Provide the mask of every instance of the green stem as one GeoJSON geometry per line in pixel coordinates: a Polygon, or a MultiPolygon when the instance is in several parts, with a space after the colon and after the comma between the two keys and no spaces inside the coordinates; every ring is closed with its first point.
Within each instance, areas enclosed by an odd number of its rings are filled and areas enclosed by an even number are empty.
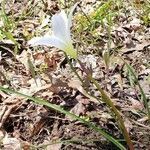
{"type": "MultiPolygon", "coordinates": [[[[83,80],[77,72],[76,70],[69,59],[66,53],[64,52],[66,59],[67,57],[67,61],[69,64],[71,69],[75,74],[78,78],[82,84],[82,87],[84,85],[84,81],[83,80]]],[[[100,102],[102,101],[96,98],[98,97],[96,97],[90,93],[91,94],[87,93],[91,91],[86,91],[89,89],[87,89],[85,90],[87,95],[91,97],[92,97],[99,102],[100,102]]]]}
{"type": "Polygon", "coordinates": [[[73,66],[66,53],[64,52],[66,59],[67,57],[67,61],[69,64],[71,69],[75,74],[81,82],[83,85],[83,80],[82,79],[76,71],[76,70],[73,66]]]}
{"type": "MultiPolygon", "coordinates": [[[[102,99],[109,107],[115,115],[116,117],[116,121],[118,122],[119,126],[121,129],[125,139],[130,149],[130,150],[134,150],[134,148],[132,142],[128,133],[125,126],[121,116],[119,112],[116,108],[111,100],[107,95],[102,89],[95,79],[91,76],[93,75],[89,75],[87,74],[90,81],[94,82],[93,83],[97,88],[101,94],[102,98],[102,99]]],[[[67,55],[65,53],[65,55],[68,60],[68,62],[72,70],[77,76],[82,83],[83,83],[82,79],[81,78],[78,74],[77,72],[70,61],[67,55]]],[[[81,64],[79,60],[78,59],[79,64],[81,64]]],[[[96,98],[98,101],[100,100],[96,98]]]]}
{"type": "Polygon", "coordinates": [[[89,81],[90,79],[99,91],[101,94],[103,100],[109,107],[113,112],[114,113],[116,117],[116,121],[117,121],[121,129],[125,139],[130,149],[130,150],[134,150],[134,148],[128,132],[127,131],[122,118],[119,112],[116,108],[113,102],[112,101],[107,95],[94,78],[90,75],[87,77],[89,77],[89,81]]]}
{"type": "Polygon", "coordinates": [[[150,111],[147,100],[146,96],[143,89],[142,88],[139,82],[137,77],[136,76],[136,75],[133,70],[131,66],[120,56],[119,57],[125,64],[130,72],[134,78],[136,83],[138,86],[141,93],[142,99],[143,101],[141,102],[143,102],[148,114],[148,117],[150,123],[150,111]]]}
{"type": "Polygon", "coordinates": [[[92,123],[85,120],[76,115],[65,110],[61,107],[55,104],[52,104],[43,99],[38,98],[34,98],[34,97],[23,94],[10,89],[4,88],[1,86],[0,85],[0,90],[3,91],[16,94],[20,96],[22,96],[26,98],[27,99],[29,99],[38,104],[46,106],[50,108],[58,111],[73,118],[74,119],[79,121],[83,123],[89,127],[100,133],[102,135],[107,139],[113,143],[119,148],[122,150],[126,150],[126,149],[122,144],[118,142],[119,141],[115,139],[111,136],[105,132],[103,130],[92,123]]]}

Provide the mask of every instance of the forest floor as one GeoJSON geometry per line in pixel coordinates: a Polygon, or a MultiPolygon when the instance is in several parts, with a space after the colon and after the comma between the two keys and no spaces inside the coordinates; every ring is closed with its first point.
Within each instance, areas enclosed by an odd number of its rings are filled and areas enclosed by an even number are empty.
{"type": "MultiPolygon", "coordinates": [[[[78,58],[86,67],[90,67],[93,76],[110,97],[122,116],[126,128],[129,133],[135,149],[140,150],[150,150],[150,125],[148,119],[147,111],[141,97],[141,93],[134,77],[130,70],[120,58],[123,58],[127,63],[131,65],[142,88],[147,99],[148,104],[150,104],[150,4],[148,0],[109,0],[105,1],[101,0],[84,0],[79,3],[73,15],[73,25],[71,29],[72,37],[75,48],[78,50],[78,58]]],[[[87,80],[86,75],[75,60],[71,60],[77,71],[85,82],[85,86],[89,88],[90,92],[95,98],[87,94],[84,87],[71,69],[66,60],[63,52],[53,47],[40,46],[34,47],[28,45],[27,42],[33,37],[43,35],[51,30],[51,16],[57,13],[62,9],[67,10],[77,2],[72,0],[64,3],[58,0],[40,1],[33,0],[15,1],[7,0],[9,1],[1,1],[0,22],[0,85],[34,97],[39,97],[53,104],[57,104],[66,110],[97,125],[116,139],[120,139],[122,144],[128,149],[125,141],[116,121],[111,113],[111,111],[104,102],[97,102],[96,98],[102,99],[100,93],[92,83],[87,80]]],[[[65,150],[114,150],[119,149],[114,145],[108,141],[101,135],[80,122],[66,115],[42,105],[36,104],[29,99],[21,97],[13,93],[0,91],[0,149],[5,150],[26,150],[30,149],[65,150]]]]}

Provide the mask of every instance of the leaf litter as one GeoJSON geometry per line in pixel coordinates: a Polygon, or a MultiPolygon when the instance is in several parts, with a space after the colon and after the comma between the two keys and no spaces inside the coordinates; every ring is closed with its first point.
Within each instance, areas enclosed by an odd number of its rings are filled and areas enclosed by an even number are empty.
{"type": "MultiPolygon", "coordinates": [[[[4,37],[0,42],[0,85],[7,87],[11,87],[23,93],[44,98],[49,102],[61,105],[71,112],[79,116],[87,119],[99,125],[105,130],[117,138],[122,137],[117,124],[113,118],[105,103],[98,103],[94,97],[101,98],[95,87],[92,86],[90,82],[85,82],[93,96],[91,96],[86,92],[84,87],[72,72],[64,59],[63,53],[58,51],[54,48],[40,47],[32,48],[27,46],[26,42],[35,35],[40,35],[46,33],[49,29],[48,25],[49,23],[48,19],[63,7],[59,2],[55,1],[37,3],[36,1],[28,2],[15,1],[6,4],[6,14],[14,14],[14,20],[20,16],[17,27],[12,31],[15,39],[21,45],[17,54],[14,53],[14,44],[4,37]],[[43,15],[45,19],[38,19],[43,15]]],[[[129,3],[123,0],[123,4],[130,7],[120,9],[119,15],[115,18],[119,20],[113,25],[111,30],[110,59],[109,69],[107,69],[102,58],[102,51],[107,50],[107,44],[109,41],[109,34],[97,21],[93,28],[84,24],[79,18],[81,13],[88,25],[88,18],[92,19],[94,11],[98,6],[102,6],[103,2],[89,0],[91,1],[82,1],[77,9],[78,11],[74,18],[80,21],[74,21],[76,28],[73,25],[74,37],[74,43],[76,47],[80,47],[80,60],[91,69],[93,75],[107,92],[112,99],[116,107],[120,110],[126,126],[131,135],[136,149],[149,149],[150,143],[149,135],[150,131],[147,117],[145,116],[144,107],[140,100],[140,94],[139,90],[135,84],[131,75],[125,66],[116,55],[119,54],[133,67],[137,74],[139,81],[149,101],[150,95],[150,82],[148,82],[150,62],[149,55],[150,31],[149,25],[144,24],[143,20],[139,16],[139,11],[136,7],[136,2],[134,7],[129,3]]],[[[48,108],[34,104],[29,100],[25,101],[16,95],[11,94],[0,91],[0,140],[0,145],[1,149],[28,149],[31,147],[38,149],[45,147],[48,149],[63,149],[67,150],[74,149],[82,149],[86,150],[93,149],[110,149],[110,145],[112,149],[116,149],[109,143],[104,140],[103,137],[88,128],[79,122],[71,119],[62,114],[48,108]],[[58,141],[69,140],[75,141],[68,143],[62,143],[58,141]]],[[[86,81],[86,77],[79,65],[74,62],[74,66],[76,67],[79,74],[83,75],[84,80],[86,81]]],[[[107,28],[107,21],[104,19],[103,25],[107,28]]],[[[72,3],[67,5],[74,5],[72,3]]]]}

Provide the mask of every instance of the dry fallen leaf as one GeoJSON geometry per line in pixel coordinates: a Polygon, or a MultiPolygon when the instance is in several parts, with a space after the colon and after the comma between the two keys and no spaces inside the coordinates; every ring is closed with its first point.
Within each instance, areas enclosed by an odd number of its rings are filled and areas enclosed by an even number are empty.
{"type": "Polygon", "coordinates": [[[132,129],[133,127],[133,126],[131,122],[131,121],[126,118],[124,122],[126,128],[129,133],[132,129]]]}
{"type": "Polygon", "coordinates": [[[6,134],[4,138],[2,140],[3,148],[4,146],[3,150],[20,150],[21,148],[21,144],[19,140],[15,138],[12,138],[10,137],[6,134]]]}
{"type": "Polygon", "coordinates": [[[21,54],[16,56],[16,59],[24,65],[27,72],[28,74],[29,72],[30,68],[29,70],[28,57],[28,53],[25,49],[21,54]]]}
{"type": "Polygon", "coordinates": [[[45,149],[48,150],[60,150],[62,145],[62,142],[58,143],[58,142],[57,140],[55,145],[55,142],[47,141],[42,142],[44,143],[40,146],[42,147],[42,145],[48,145],[47,146],[45,149]],[[52,143],[54,144],[51,144],[52,143]]]}
{"type": "Polygon", "coordinates": [[[144,109],[144,105],[139,101],[132,98],[130,98],[131,105],[130,108],[138,110],[143,110],[144,109]]]}
{"type": "Polygon", "coordinates": [[[47,146],[46,150],[60,150],[62,145],[62,143],[56,143],[58,144],[54,144],[47,146]]]}
{"type": "Polygon", "coordinates": [[[99,103],[96,98],[95,98],[91,96],[86,92],[81,84],[81,82],[77,79],[73,79],[69,81],[68,86],[74,89],[76,89],[80,92],[85,96],[90,99],[88,100],[96,103],[99,103]]]}
{"type": "Polygon", "coordinates": [[[81,103],[80,102],[76,104],[70,111],[72,113],[78,116],[80,115],[84,115],[86,110],[85,106],[81,103]]]}

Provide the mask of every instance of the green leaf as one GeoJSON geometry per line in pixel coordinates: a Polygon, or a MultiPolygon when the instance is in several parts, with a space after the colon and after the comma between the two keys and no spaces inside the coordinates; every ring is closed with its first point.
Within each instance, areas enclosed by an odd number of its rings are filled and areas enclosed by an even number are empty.
{"type": "Polygon", "coordinates": [[[120,143],[110,135],[104,131],[99,127],[90,122],[85,120],[86,119],[80,118],[81,117],[74,115],[76,114],[70,113],[71,112],[65,110],[61,107],[57,105],[53,104],[50,103],[43,99],[37,98],[36,98],[23,94],[10,89],[5,88],[1,86],[0,85],[0,90],[3,91],[16,94],[19,96],[21,96],[25,98],[29,99],[38,104],[46,106],[50,108],[58,111],[73,118],[74,119],[79,121],[83,123],[89,127],[97,132],[98,132],[108,140],[112,142],[114,144],[119,148],[122,150],[126,150],[126,148],[120,143]]]}

